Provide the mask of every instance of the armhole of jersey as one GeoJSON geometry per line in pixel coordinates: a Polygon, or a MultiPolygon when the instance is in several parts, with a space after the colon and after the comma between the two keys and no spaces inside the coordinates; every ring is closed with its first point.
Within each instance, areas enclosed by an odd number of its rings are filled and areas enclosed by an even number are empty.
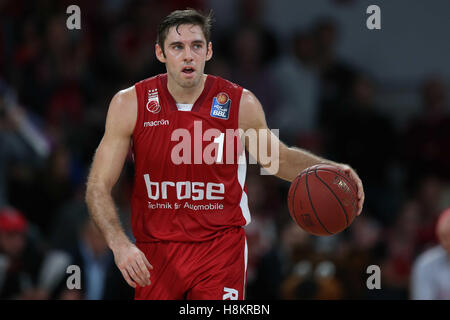
{"type": "Polygon", "coordinates": [[[135,84],[135,85],[137,104],[137,114],[135,126],[133,131],[132,140],[134,140],[140,132],[142,130],[142,126],[140,126],[140,123],[142,123],[142,113],[143,113],[142,109],[142,105],[141,105],[143,100],[142,96],[143,92],[141,83],[140,83],[135,84]]]}
{"type": "Polygon", "coordinates": [[[238,96],[239,100],[237,106],[239,107],[237,107],[236,122],[236,129],[239,129],[239,117],[241,104],[242,96],[244,88],[243,87],[239,87],[238,90],[238,96]]]}
{"type": "MultiPolygon", "coordinates": [[[[237,158],[237,167],[236,165],[237,172],[236,176],[239,184],[242,189],[242,192],[239,206],[241,210],[243,219],[245,220],[245,227],[251,222],[251,215],[248,204],[247,188],[246,183],[247,168],[246,151],[245,146],[241,138],[238,143],[241,143],[241,152],[237,158]]],[[[239,101],[237,111],[238,111],[235,117],[236,124],[235,125],[237,130],[239,130],[239,116],[243,91],[243,87],[238,87],[238,92],[236,96],[239,101]]]]}
{"type": "MultiPolygon", "coordinates": [[[[241,104],[242,97],[244,88],[242,87],[238,87],[238,94],[237,94],[239,102],[237,104],[237,113],[235,117],[236,117],[235,122],[236,120],[235,126],[236,130],[240,130],[239,124],[239,120],[241,104]]],[[[242,146],[244,154],[245,154],[245,146],[243,143],[242,146]]],[[[242,140],[240,138],[240,140],[242,144],[242,140]]]]}

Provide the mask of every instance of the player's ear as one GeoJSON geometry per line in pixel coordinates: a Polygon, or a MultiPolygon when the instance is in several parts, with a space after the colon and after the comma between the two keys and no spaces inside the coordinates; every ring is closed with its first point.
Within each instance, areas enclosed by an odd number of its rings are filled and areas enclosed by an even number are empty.
{"type": "Polygon", "coordinates": [[[162,49],[159,45],[160,44],[156,44],[155,47],[155,53],[157,58],[160,62],[164,63],[166,62],[166,58],[164,53],[162,49]]]}
{"type": "Polygon", "coordinates": [[[212,48],[212,42],[209,42],[208,44],[206,57],[206,61],[209,61],[212,57],[213,53],[212,48]]]}

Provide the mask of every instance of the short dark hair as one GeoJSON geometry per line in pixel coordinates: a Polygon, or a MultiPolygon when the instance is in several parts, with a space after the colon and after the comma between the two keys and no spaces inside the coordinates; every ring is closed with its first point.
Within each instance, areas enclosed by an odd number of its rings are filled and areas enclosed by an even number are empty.
{"type": "Polygon", "coordinates": [[[164,54],[164,42],[166,38],[170,28],[174,26],[177,28],[181,25],[185,24],[189,24],[196,25],[200,26],[202,30],[206,40],[207,45],[210,41],[211,33],[211,28],[213,21],[213,14],[212,10],[206,15],[194,9],[189,8],[185,10],[177,10],[172,12],[167,16],[163,20],[159,25],[158,29],[157,38],[156,42],[161,48],[164,54]]]}

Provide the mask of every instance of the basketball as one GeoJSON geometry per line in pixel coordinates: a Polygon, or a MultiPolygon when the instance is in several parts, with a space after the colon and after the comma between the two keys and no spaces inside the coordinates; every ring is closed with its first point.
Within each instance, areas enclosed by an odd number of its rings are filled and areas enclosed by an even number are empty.
{"type": "Polygon", "coordinates": [[[290,187],[288,197],[288,206],[291,217],[301,228],[311,234],[319,236],[327,236],[336,234],[347,228],[353,221],[357,212],[357,185],[350,177],[341,170],[334,166],[330,165],[315,165],[304,170],[295,178],[290,187]]]}
{"type": "Polygon", "coordinates": [[[153,100],[152,101],[148,101],[147,106],[147,110],[153,113],[158,113],[160,110],[160,106],[158,102],[153,100]]]}

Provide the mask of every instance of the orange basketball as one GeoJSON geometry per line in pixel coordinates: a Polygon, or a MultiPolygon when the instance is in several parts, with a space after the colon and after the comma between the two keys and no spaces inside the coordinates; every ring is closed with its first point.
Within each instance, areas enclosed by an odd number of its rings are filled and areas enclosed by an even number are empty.
{"type": "Polygon", "coordinates": [[[357,212],[357,185],[349,176],[335,166],[327,165],[316,165],[303,170],[291,184],[288,196],[288,207],[291,216],[298,225],[306,231],[314,235],[325,236],[332,235],[340,232],[349,226],[353,221],[357,212]]]}

